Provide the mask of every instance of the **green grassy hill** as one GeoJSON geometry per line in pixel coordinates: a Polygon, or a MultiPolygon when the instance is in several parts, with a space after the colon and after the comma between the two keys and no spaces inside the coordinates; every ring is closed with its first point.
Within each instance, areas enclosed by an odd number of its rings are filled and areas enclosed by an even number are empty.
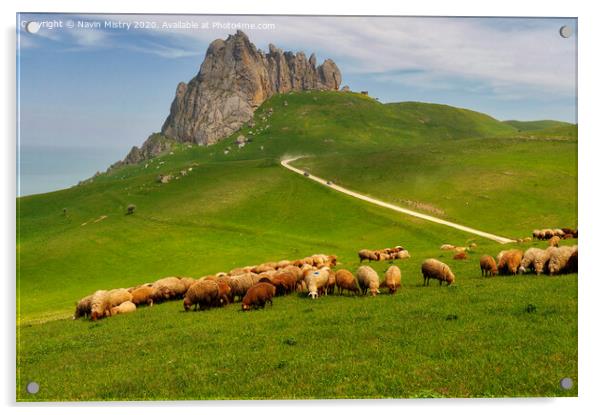
{"type": "MultiPolygon", "coordinates": [[[[18,400],[172,399],[458,396],[574,395],[577,391],[560,391],[557,380],[568,375],[577,380],[577,276],[481,279],[478,264],[479,254],[496,254],[502,246],[464,233],[378,208],[330,190],[280,167],[283,156],[306,155],[295,163],[351,188],[504,236],[525,236],[535,227],[576,225],[576,140],[550,141],[519,138],[516,128],[476,112],[439,105],[414,103],[384,104],[354,93],[314,92],[274,96],[257,110],[254,128],[248,127],[211,147],[177,145],[171,153],[137,165],[115,169],[78,187],[17,199],[18,321],[18,400]],[[184,314],[178,301],[94,323],[69,320],[76,300],[98,289],[126,287],[170,275],[199,276],[266,261],[297,258],[319,252],[338,255],[342,267],[356,269],[358,249],[400,245],[407,247],[413,258],[397,262],[402,270],[404,288],[399,296],[372,298],[327,297],[312,302],[303,296],[278,297],[270,310],[239,314],[237,304],[221,310],[184,314]],[[431,255],[452,264],[458,283],[450,288],[421,287],[420,262],[431,255]],[[455,261],[437,248],[445,242],[463,246],[474,241],[479,246],[467,262],[455,261]],[[41,383],[41,393],[30,397],[23,388],[30,379],[41,383]],[[253,140],[240,149],[233,142],[240,133],[253,140]],[[168,184],[157,183],[158,174],[174,175],[168,184]],[[133,215],[125,215],[128,203],[138,207],[133,215]],[[529,303],[537,307],[536,313],[525,312],[529,303]]],[[[381,263],[374,266],[380,274],[389,264],[381,263]]],[[[539,242],[520,246],[544,246],[539,242]]]]}
{"type": "Polygon", "coordinates": [[[569,123],[560,121],[550,120],[526,121],[508,120],[502,122],[515,128],[519,131],[533,131],[542,130],[560,127],[569,127],[573,125],[569,123]]]}

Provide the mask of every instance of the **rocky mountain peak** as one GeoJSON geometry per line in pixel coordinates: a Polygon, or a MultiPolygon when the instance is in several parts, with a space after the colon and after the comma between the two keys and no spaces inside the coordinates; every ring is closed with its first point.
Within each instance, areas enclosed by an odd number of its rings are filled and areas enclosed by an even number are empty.
{"type": "Polygon", "coordinates": [[[303,52],[284,52],[271,43],[268,47],[268,54],[258,50],[245,33],[240,30],[224,39],[216,39],[209,46],[199,72],[188,84],[181,83],[177,85],[175,97],[171,105],[170,113],[162,127],[162,134],[181,142],[190,142],[202,145],[210,145],[230,135],[252,118],[254,110],[275,93],[306,90],[338,90],[341,83],[341,73],[334,62],[328,58],[323,64],[316,67],[317,59],[313,53],[308,60],[303,52]]]}

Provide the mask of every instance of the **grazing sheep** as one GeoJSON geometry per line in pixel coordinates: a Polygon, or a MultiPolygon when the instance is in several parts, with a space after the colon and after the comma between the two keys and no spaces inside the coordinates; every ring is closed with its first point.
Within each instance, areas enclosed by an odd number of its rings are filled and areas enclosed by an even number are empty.
{"type": "Polygon", "coordinates": [[[455,246],[450,244],[444,244],[440,246],[440,250],[454,250],[455,248],[455,246]]]}
{"type": "Polygon", "coordinates": [[[356,274],[358,282],[362,295],[366,295],[369,289],[371,295],[375,296],[380,293],[379,288],[380,283],[378,275],[374,269],[369,266],[361,266],[357,269],[356,274]]]}
{"type": "Polygon", "coordinates": [[[301,268],[291,265],[288,266],[283,268],[281,272],[286,272],[291,274],[295,276],[296,280],[296,282],[300,282],[303,278],[303,274],[301,268]]]}
{"type": "Polygon", "coordinates": [[[385,279],[379,288],[384,288],[384,287],[388,288],[390,294],[394,294],[401,285],[401,271],[398,266],[392,265],[386,270],[385,275],[385,279]]]}
{"type": "Polygon", "coordinates": [[[217,280],[218,288],[218,298],[214,306],[220,306],[227,305],[232,302],[230,285],[223,279],[217,280]]]}
{"type": "Polygon", "coordinates": [[[234,300],[238,296],[242,301],[242,299],[250,287],[254,285],[254,277],[257,275],[253,273],[246,273],[244,274],[235,276],[230,278],[230,286],[232,291],[231,294],[234,300]]]}
{"type": "Polygon", "coordinates": [[[253,308],[263,308],[267,302],[272,306],[272,298],[274,297],[276,289],[272,284],[266,283],[258,283],[249,288],[246,294],[242,300],[242,310],[247,311],[253,308]]]}
{"type": "Polygon", "coordinates": [[[430,279],[436,279],[440,281],[440,286],[445,281],[449,287],[455,280],[455,276],[451,270],[449,266],[444,263],[433,258],[429,258],[423,262],[421,268],[424,280],[423,286],[426,285],[428,286],[430,282],[430,279]]]}
{"type": "Polygon", "coordinates": [[[97,290],[92,296],[90,300],[90,312],[91,320],[95,321],[95,320],[110,316],[111,304],[110,297],[108,291],[104,290],[97,290]]]}
{"type": "Polygon", "coordinates": [[[343,293],[344,289],[354,293],[359,293],[359,289],[356,280],[351,272],[345,269],[339,269],[335,274],[335,278],[336,284],[338,288],[339,295],[343,293]]]}
{"type": "Polygon", "coordinates": [[[305,281],[308,290],[308,294],[313,300],[317,297],[326,293],[326,288],[329,278],[329,273],[330,269],[326,267],[313,271],[311,271],[306,274],[305,281]]]}
{"type": "Polygon", "coordinates": [[[117,306],[111,308],[111,313],[110,311],[111,316],[114,316],[119,314],[123,314],[130,313],[136,311],[136,306],[133,302],[129,301],[126,301],[117,306]]]}
{"type": "Polygon", "coordinates": [[[509,274],[516,275],[522,259],[523,257],[523,251],[516,249],[511,249],[504,253],[499,260],[497,265],[500,275],[507,275],[509,274]]]}
{"type": "Polygon", "coordinates": [[[277,263],[277,268],[279,269],[287,267],[290,265],[291,265],[291,261],[287,260],[282,260],[277,263]]]}
{"type": "Polygon", "coordinates": [[[557,229],[559,228],[552,230],[553,234],[553,236],[563,237],[565,233],[564,232],[562,229],[557,229]]]}
{"type": "Polygon", "coordinates": [[[469,248],[467,247],[455,247],[454,250],[456,253],[461,253],[469,251],[469,248]]]}
{"type": "Polygon", "coordinates": [[[543,239],[542,235],[542,231],[540,230],[533,230],[532,235],[533,238],[535,239],[539,239],[539,240],[543,239]]]}
{"type": "Polygon", "coordinates": [[[493,276],[497,275],[498,271],[496,263],[493,257],[492,257],[488,255],[483,255],[480,259],[480,269],[481,267],[482,276],[493,276]]]}
{"type": "Polygon", "coordinates": [[[182,298],[187,291],[185,283],[181,281],[178,277],[167,277],[158,280],[153,283],[153,287],[154,291],[152,295],[153,301],[156,303],[172,299],[182,298]]]}
{"type": "Polygon", "coordinates": [[[274,269],[275,268],[266,264],[260,264],[252,269],[252,272],[259,274],[264,273],[262,272],[273,271],[274,269]]]}
{"type": "Polygon", "coordinates": [[[392,259],[407,259],[411,257],[409,252],[407,250],[403,249],[398,251],[397,251],[392,254],[392,259]]]}
{"type": "Polygon", "coordinates": [[[578,234],[577,230],[569,228],[562,228],[561,230],[563,231],[564,235],[564,239],[575,238],[579,237],[578,236],[578,234]]]}
{"type": "Polygon", "coordinates": [[[78,302],[76,304],[76,308],[73,317],[74,320],[78,318],[84,317],[86,318],[91,316],[91,310],[93,294],[87,296],[83,298],[78,302]]]}
{"type": "Polygon", "coordinates": [[[152,296],[154,291],[152,286],[144,285],[137,288],[131,292],[132,296],[132,302],[137,306],[142,304],[146,304],[149,306],[153,306],[153,300],[152,296]]]}
{"type": "Polygon", "coordinates": [[[560,237],[557,235],[554,236],[548,240],[548,245],[551,246],[558,247],[560,241],[560,237]]]}
{"type": "Polygon", "coordinates": [[[572,254],[577,251],[577,245],[573,246],[564,246],[550,249],[550,257],[548,265],[548,271],[550,275],[555,275],[560,274],[566,271],[569,260],[572,254]]]}
{"type": "Polygon", "coordinates": [[[234,268],[236,269],[232,269],[229,273],[230,276],[235,276],[243,274],[247,272],[248,271],[244,268],[234,268]]]}
{"type": "Polygon", "coordinates": [[[469,244],[469,248],[471,249],[475,249],[477,248],[477,244],[473,242],[469,244]]]}
{"type": "Polygon", "coordinates": [[[504,250],[500,251],[496,257],[496,264],[499,263],[499,262],[503,256],[505,254],[509,251],[507,250],[504,250]]]}
{"type": "Polygon", "coordinates": [[[180,279],[183,284],[184,284],[186,292],[197,280],[196,279],[189,277],[181,277],[180,279]]]}
{"type": "Polygon", "coordinates": [[[535,265],[536,259],[541,257],[543,255],[547,255],[545,250],[537,248],[530,248],[525,251],[519,267],[519,273],[522,274],[530,270],[535,271],[535,265]]]}
{"type": "Polygon", "coordinates": [[[454,260],[466,260],[468,257],[466,253],[467,252],[457,252],[453,257],[454,260]]]}
{"type": "Polygon", "coordinates": [[[390,254],[381,251],[377,251],[376,254],[379,261],[388,260],[392,259],[390,254]]]}
{"type": "Polygon", "coordinates": [[[336,274],[333,270],[329,269],[328,270],[328,279],[326,287],[326,293],[330,295],[334,294],[335,287],[336,283],[336,274]]]}
{"type": "Polygon", "coordinates": [[[272,283],[276,288],[276,295],[285,295],[290,293],[294,291],[296,287],[297,283],[297,279],[292,273],[286,272],[281,272],[277,274],[272,278],[272,283]]]}
{"type": "Polygon", "coordinates": [[[363,249],[358,252],[358,256],[360,260],[360,263],[367,259],[369,262],[378,260],[378,257],[376,253],[370,250],[366,249],[363,249]]]}
{"type": "Polygon", "coordinates": [[[543,235],[543,239],[547,239],[545,240],[552,238],[554,235],[554,233],[552,229],[544,229],[543,231],[542,229],[543,235]]]}
{"type": "Polygon", "coordinates": [[[219,279],[220,278],[224,278],[222,277],[228,276],[228,274],[224,272],[219,272],[215,274],[215,277],[219,279]]]}
{"type": "Polygon", "coordinates": [[[201,280],[193,284],[186,293],[184,298],[183,305],[185,311],[189,311],[194,305],[194,310],[200,309],[202,310],[210,307],[219,302],[220,295],[218,282],[210,280],[201,280]]]}
{"type": "Polygon", "coordinates": [[[569,259],[565,268],[565,272],[568,273],[577,273],[578,271],[578,250],[576,246],[574,251],[569,258],[569,259]]]}
{"type": "Polygon", "coordinates": [[[112,307],[117,306],[127,301],[132,301],[132,294],[123,288],[116,289],[110,290],[109,289],[108,293],[110,305],[112,307]]]}

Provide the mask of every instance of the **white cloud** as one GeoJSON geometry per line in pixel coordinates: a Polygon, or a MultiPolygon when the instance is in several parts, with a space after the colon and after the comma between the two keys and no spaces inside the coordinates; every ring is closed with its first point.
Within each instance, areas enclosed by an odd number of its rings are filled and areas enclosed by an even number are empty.
{"type": "MultiPolygon", "coordinates": [[[[266,50],[270,42],[284,49],[303,50],[308,55],[316,49],[320,61],[328,57],[334,58],[344,74],[374,76],[379,75],[397,83],[420,81],[428,88],[430,82],[434,88],[444,87],[445,80],[451,80],[455,77],[480,83],[489,83],[493,94],[519,97],[509,89],[523,88],[567,97],[576,94],[576,38],[563,39],[557,32],[561,21],[530,19],[499,19],[388,17],[250,16],[154,15],[97,15],[81,17],[101,21],[107,18],[124,22],[155,21],[160,28],[162,23],[183,21],[208,22],[211,28],[213,22],[272,23],[276,24],[275,30],[245,30],[256,47],[266,50]],[[419,69],[420,75],[411,76],[399,71],[419,69]]],[[[113,32],[94,30],[72,32],[77,47],[118,47],[156,55],[163,58],[177,58],[198,55],[200,61],[207,43],[217,38],[224,38],[235,29],[195,30],[170,28],[119,32],[119,42],[112,41],[113,32]],[[133,36],[128,42],[128,33],[148,36],[154,40],[147,42],[139,42],[139,36],[133,36]]]]}

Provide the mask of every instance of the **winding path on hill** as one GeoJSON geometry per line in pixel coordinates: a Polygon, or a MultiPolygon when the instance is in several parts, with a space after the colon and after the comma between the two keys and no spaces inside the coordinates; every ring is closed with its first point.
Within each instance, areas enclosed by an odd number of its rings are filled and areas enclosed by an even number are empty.
{"type": "Polygon", "coordinates": [[[307,173],[301,169],[291,166],[290,163],[304,156],[302,156],[282,160],[281,165],[289,170],[308,178],[332,189],[364,201],[392,210],[439,224],[450,227],[504,244],[514,242],[514,240],[472,228],[432,216],[408,209],[379,200],[345,188],[335,184],[316,176],[307,173]]]}

